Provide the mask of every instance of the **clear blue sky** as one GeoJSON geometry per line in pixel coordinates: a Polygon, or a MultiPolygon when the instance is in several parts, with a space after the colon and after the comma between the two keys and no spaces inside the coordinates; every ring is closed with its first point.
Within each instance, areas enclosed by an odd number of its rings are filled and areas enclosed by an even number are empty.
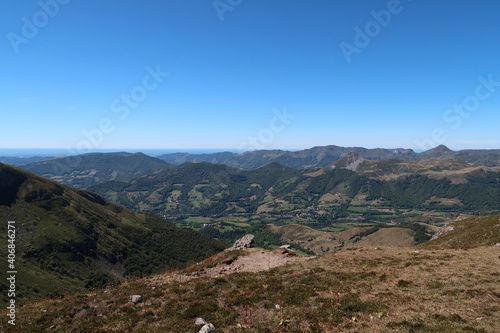
{"type": "Polygon", "coordinates": [[[80,0],[5,0],[0,15],[0,101],[1,115],[0,148],[71,148],[77,150],[115,148],[190,148],[297,149],[328,145],[423,149],[442,143],[453,149],[474,148],[500,148],[500,2],[496,0],[404,0],[398,1],[352,0],[191,0],[112,1],[80,0]]]}

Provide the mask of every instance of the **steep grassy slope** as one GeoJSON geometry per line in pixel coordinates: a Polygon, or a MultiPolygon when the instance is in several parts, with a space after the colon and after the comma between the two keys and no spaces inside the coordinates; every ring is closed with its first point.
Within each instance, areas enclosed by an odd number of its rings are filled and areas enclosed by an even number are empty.
{"type": "Polygon", "coordinates": [[[283,242],[296,244],[307,250],[311,251],[319,255],[350,247],[387,246],[410,246],[414,244],[414,238],[411,230],[404,228],[355,227],[344,231],[332,233],[320,231],[306,226],[294,224],[289,224],[282,226],[272,226],[271,230],[277,234],[281,235],[283,242]]]}
{"type": "MultiPolygon", "coordinates": [[[[14,167],[0,164],[0,208],[1,232],[5,237],[0,238],[0,256],[7,259],[7,221],[15,221],[16,231],[16,265],[18,272],[19,299],[42,297],[49,295],[58,295],[121,280],[123,277],[160,272],[169,267],[181,267],[204,258],[222,249],[222,245],[210,238],[192,231],[179,229],[168,222],[155,216],[146,214],[137,214],[107,201],[95,194],[82,190],[73,189],[14,167]]],[[[0,288],[5,288],[6,280],[0,282],[0,288]]]]}
{"type": "Polygon", "coordinates": [[[437,238],[421,245],[425,248],[463,248],[465,249],[480,246],[489,246],[497,244],[500,244],[500,215],[492,215],[490,216],[476,216],[463,219],[454,222],[448,225],[444,230],[446,231],[437,238]]]}
{"type": "MultiPolygon", "coordinates": [[[[194,324],[196,317],[202,317],[215,326],[218,332],[245,332],[254,333],[277,332],[352,332],[388,333],[403,332],[426,333],[497,333],[500,328],[500,268],[498,262],[500,247],[481,247],[468,250],[419,250],[391,247],[347,250],[257,273],[235,273],[212,278],[203,276],[203,272],[218,264],[227,265],[245,252],[226,252],[188,270],[130,282],[118,287],[41,303],[30,304],[18,310],[17,326],[7,328],[13,332],[62,332],[197,332],[200,328],[194,324]],[[142,301],[136,304],[130,303],[130,295],[142,295],[142,301]]],[[[0,328],[7,330],[6,320],[0,322],[0,328]]],[[[5,317],[3,308],[0,314],[5,317]]]]}
{"type": "Polygon", "coordinates": [[[151,174],[160,170],[168,169],[174,166],[163,161],[141,153],[91,153],[86,154],[47,160],[28,164],[23,166],[23,168],[39,175],[50,178],[66,185],[81,188],[86,188],[97,183],[114,180],[119,181],[126,181],[138,177],[151,174]]]}

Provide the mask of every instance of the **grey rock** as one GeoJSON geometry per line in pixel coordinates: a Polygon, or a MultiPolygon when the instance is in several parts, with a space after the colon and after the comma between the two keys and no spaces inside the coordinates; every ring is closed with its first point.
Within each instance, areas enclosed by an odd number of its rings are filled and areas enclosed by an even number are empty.
{"type": "Polygon", "coordinates": [[[130,301],[134,304],[136,304],[142,300],[142,296],[140,295],[133,295],[130,297],[130,301]]]}
{"type": "Polygon", "coordinates": [[[199,326],[207,324],[205,320],[202,318],[198,317],[197,319],[196,317],[195,324],[196,325],[201,325],[199,326]]]}
{"type": "Polygon", "coordinates": [[[240,239],[236,240],[234,244],[229,250],[240,250],[244,249],[251,248],[254,246],[254,240],[255,236],[251,234],[247,234],[240,239]]]}
{"type": "Polygon", "coordinates": [[[198,333],[207,333],[215,331],[215,327],[211,323],[207,323],[209,324],[204,325],[199,331],[198,333]]]}

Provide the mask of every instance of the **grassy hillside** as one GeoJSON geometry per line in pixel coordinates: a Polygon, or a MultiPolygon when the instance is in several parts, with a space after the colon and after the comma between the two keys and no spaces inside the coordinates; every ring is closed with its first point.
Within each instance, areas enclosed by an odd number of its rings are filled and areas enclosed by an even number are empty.
{"type": "MultiPolygon", "coordinates": [[[[134,213],[120,206],[113,204],[94,194],[86,191],[73,189],[14,167],[0,164],[0,217],[2,234],[7,235],[7,220],[15,221],[16,229],[16,240],[19,299],[38,298],[59,295],[120,281],[127,276],[134,276],[159,272],[171,267],[181,267],[204,258],[222,249],[222,245],[209,237],[191,231],[179,229],[168,222],[153,215],[134,213]]],[[[1,237],[0,242],[0,256],[7,258],[7,237],[1,237]]],[[[6,281],[0,281],[1,289],[6,288],[6,281]]]]}
{"type": "MultiPolygon", "coordinates": [[[[256,273],[246,272],[207,277],[202,274],[216,265],[230,265],[236,258],[249,252],[226,252],[188,270],[130,282],[117,287],[74,296],[63,299],[30,304],[18,310],[17,326],[7,328],[13,332],[41,332],[47,330],[54,332],[197,332],[200,328],[194,324],[196,317],[202,317],[215,326],[218,332],[345,332],[393,333],[397,332],[434,333],[494,333],[500,330],[500,268],[498,262],[500,247],[480,247],[468,250],[432,250],[384,247],[346,250],[256,273]],[[142,295],[141,303],[130,303],[130,295],[142,295]]],[[[7,330],[6,320],[0,323],[2,329],[7,330]]],[[[4,316],[5,308],[0,313],[4,316]]]]}
{"type": "Polygon", "coordinates": [[[168,169],[174,166],[156,158],[140,153],[123,153],[92,153],[46,160],[28,164],[23,166],[24,169],[45,177],[50,178],[66,185],[81,188],[86,188],[94,184],[113,180],[120,181],[130,180],[134,178],[155,173],[160,170],[168,169]]]}
{"type": "Polygon", "coordinates": [[[296,244],[305,249],[320,255],[345,248],[354,247],[381,246],[410,246],[414,244],[414,236],[411,230],[406,228],[398,228],[360,227],[355,227],[342,231],[333,233],[321,231],[302,225],[291,224],[280,226],[272,226],[271,230],[281,236],[283,242],[288,243],[296,244]]]}
{"type": "Polygon", "coordinates": [[[151,212],[160,215],[165,214],[175,216],[187,214],[209,215],[256,211],[261,202],[266,201],[266,195],[272,187],[286,192],[288,182],[295,177],[300,175],[299,171],[284,167],[278,164],[272,164],[256,170],[244,171],[223,165],[191,162],[182,165],[174,169],[164,171],[129,182],[112,182],[95,185],[90,189],[113,201],[134,209],[151,212]]]}
{"type": "Polygon", "coordinates": [[[314,171],[299,171],[273,163],[261,168],[249,171],[240,170],[223,165],[217,165],[206,163],[186,163],[174,169],[164,171],[146,177],[138,178],[131,182],[110,182],[97,185],[89,188],[108,199],[133,209],[169,216],[194,215],[213,216],[219,214],[232,214],[237,213],[250,214],[263,212],[268,213],[294,215],[312,215],[316,214],[316,218],[331,219],[346,216],[346,210],[353,204],[361,213],[374,208],[440,210],[457,212],[478,211],[488,212],[500,210],[500,204],[497,199],[500,195],[500,172],[492,169],[481,169],[468,172],[468,165],[463,163],[431,162],[420,164],[400,170],[400,178],[370,177],[376,168],[380,174],[394,173],[395,166],[400,164],[393,161],[383,161],[376,167],[359,165],[361,169],[366,171],[367,175],[344,169],[334,168],[326,168],[314,171]],[[463,181],[457,182],[450,179],[450,173],[457,174],[458,170],[463,170],[459,177],[463,181]],[[408,168],[427,171],[405,173],[408,168]]]}
{"type": "Polygon", "coordinates": [[[500,215],[493,215],[489,216],[475,216],[459,220],[449,224],[445,230],[445,232],[435,239],[421,245],[426,248],[461,248],[466,249],[479,246],[491,246],[496,244],[500,244],[500,215]]]}

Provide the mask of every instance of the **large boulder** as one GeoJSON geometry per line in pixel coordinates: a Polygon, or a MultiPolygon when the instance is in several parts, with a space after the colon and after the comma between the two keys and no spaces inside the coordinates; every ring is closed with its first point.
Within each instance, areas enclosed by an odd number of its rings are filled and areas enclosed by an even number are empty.
{"type": "Polygon", "coordinates": [[[236,240],[234,244],[229,250],[240,250],[250,248],[254,246],[254,242],[255,236],[251,234],[247,234],[240,239],[236,240]]]}

